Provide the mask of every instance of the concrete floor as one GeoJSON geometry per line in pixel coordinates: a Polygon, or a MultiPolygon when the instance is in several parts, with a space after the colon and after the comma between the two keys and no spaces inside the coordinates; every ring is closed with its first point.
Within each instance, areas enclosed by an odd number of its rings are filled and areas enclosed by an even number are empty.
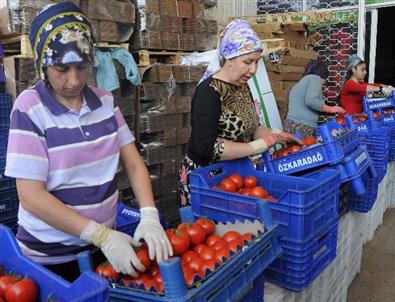
{"type": "Polygon", "coordinates": [[[383,224],[377,229],[372,241],[366,243],[363,247],[363,251],[361,269],[360,273],[355,277],[348,291],[348,295],[347,302],[395,302],[395,208],[386,211],[384,215],[383,224]]]}

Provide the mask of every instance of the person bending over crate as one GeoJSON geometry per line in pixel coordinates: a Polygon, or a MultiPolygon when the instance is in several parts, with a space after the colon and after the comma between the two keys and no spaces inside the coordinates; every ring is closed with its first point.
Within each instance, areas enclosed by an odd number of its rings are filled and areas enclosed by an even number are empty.
{"type": "Polygon", "coordinates": [[[218,58],[210,64],[197,87],[192,100],[191,119],[191,134],[188,144],[187,154],[182,161],[179,173],[179,187],[182,206],[190,204],[189,181],[188,173],[202,166],[206,166],[217,161],[236,159],[261,153],[277,143],[285,144],[292,141],[301,142],[289,134],[276,129],[271,129],[259,124],[259,117],[253,100],[247,82],[256,72],[263,47],[259,37],[250,26],[247,20],[235,19],[229,23],[219,37],[218,58]]]}
{"type": "Polygon", "coordinates": [[[112,94],[104,90],[86,85],[91,74],[93,62],[93,33],[89,22],[77,6],[69,2],[46,6],[33,20],[29,37],[32,45],[36,67],[40,80],[31,88],[22,92],[15,102],[12,112],[5,175],[16,178],[17,189],[20,200],[17,239],[23,253],[70,281],[74,280],[80,274],[75,254],[84,250],[91,250],[96,258],[100,258],[99,247],[115,270],[133,276],[137,276],[136,269],[144,272],[144,268],[133,248],[142,244],[138,242],[142,237],[148,245],[150,258],[160,261],[172,255],[172,248],[159,221],[158,212],[155,206],[149,175],[134,143],[135,138],[127,126],[119,108],[115,106],[112,94]],[[117,183],[114,179],[120,158],[141,208],[141,219],[133,238],[114,229],[118,197],[117,183]]]}
{"type": "Polygon", "coordinates": [[[364,82],[367,73],[366,64],[360,57],[355,54],[349,57],[347,64],[347,69],[344,78],[344,82],[340,94],[340,105],[345,109],[348,114],[355,114],[363,112],[363,97],[369,92],[378,92],[382,93],[385,97],[389,97],[391,93],[394,88],[391,86],[374,83],[368,83],[364,82]]]}

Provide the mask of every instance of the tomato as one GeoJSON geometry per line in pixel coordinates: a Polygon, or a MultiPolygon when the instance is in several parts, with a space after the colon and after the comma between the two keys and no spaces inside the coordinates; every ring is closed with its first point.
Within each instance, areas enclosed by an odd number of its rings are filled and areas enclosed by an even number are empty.
{"type": "Polygon", "coordinates": [[[244,187],[251,188],[255,187],[256,185],[257,187],[258,179],[256,177],[252,176],[249,176],[245,177],[243,181],[244,183],[244,187]]]}
{"type": "Polygon", "coordinates": [[[159,286],[159,285],[158,281],[157,281],[153,279],[149,279],[147,280],[143,283],[144,285],[145,290],[152,291],[157,291],[159,286]]]}
{"type": "Polygon", "coordinates": [[[204,260],[200,266],[198,273],[203,277],[214,271],[218,265],[218,264],[215,259],[206,259],[208,260],[204,260]]]}
{"type": "Polygon", "coordinates": [[[159,272],[153,276],[152,279],[156,280],[158,283],[163,283],[162,277],[160,272],[159,272]]]}
{"type": "Polygon", "coordinates": [[[231,174],[228,178],[232,180],[236,184],[236,188],[238,189],[242,187],[243,185],[243,179],[239,174],[235,173],[231,174]]]}
{"type": "Polygon", "coordinates": [[[204,242],[206,235],[205,231],[201,225],[194,223],[181,223],[176,229],[181,230],[185,229],[189,236],[190,242],[191,245],[194,246],[200,243],[204,242]]]}
{"type": "Polygon", "coordinates": [[[307,137],[303,139],[303,142],[305,146],[308,146],[316,144],[316,137],[312,136],[308,137],[307,137]]]}
{"type": "Polygon", "coordinates": [[[248,232],[249,233],[246,233],[242,234],[241,239],[244,241],[242,242],[247,242],[247,243],[251,241],[255,238],[255,234],[254,236],[253,234],[248,232]]]}
{"type": "Polygon", "coordinates": [[[237,186],[235,182],[232,179],[226,178],[220,182],[220,186],[224,191],[229,192],[236,192],[237,190],[237,186]]]}
{"type": "Polygon", "coordinates": [[[96,273],[101,276],[107,279],[112,281],[116,281],[119,279],[119,275],[114,269],[108,262],[104,262],[106,263],[99,264],[96,269],[96,273]]]}
{"type": "Polygon", "coordinates": [[[214,190],[218,190],[222,191],[222,188],[218,186],[212,186],[213,191],[214,190]]]}
{"type": "Polygon", "coordinates": [[[4,296],[7,302],[21,302],[19,301],[28,302],[35,302],[37,299],[38,291],[36,283],[31,279],[30,278],[26,278],[12,284],[6,291],[4,296]]]}
{"type": "Polygon", "coordinates": [[[151,260],[149,258],[149,254],[147,249],[144,248],[137,250],[136,254],[141,262],[145,268],[145,271],[149,270],[151,266],[151,260]]]}
{"type": "Polygon", "coordinates": [[[133,278],[127,275],[122,275],[119,280],[119,282],[123,281],[124,286],[129,287],[133,287],[134,282],[133,278]]]}
{"type": "Polygon", "coordinates": [[[184,230],[182,231],[174,229],[168,229],[167,228],[166,233],[171,244],[173,249],[173,255],[176,256],[181,255],[186,251],[187,251],[190,245],[190,241],[188,233],[184,230]]]}
{"type": "Polygon", "coordinates": [[[0,302],[5,302],[3,298],[1,296],[0,298],[0,302]]]}
{"type": "Polygon", "coordinates": [[[228,243],[229,251],[235,253],[243,247],[243,245],[244,245],[242,240],[240,236],[239,238],[233,240],[229,242],[228,243]]]}
{"type": "Polygon", "coordinates": [[[4,297],[5,295],[6,290],[13,284],[21,279],[21,277],[17,275],[5,275],[0,277],[0,297],[4,297]]]}
{"type": "Polygon", "coordinates": [[[294,145],[290,147],[291,151],[291,152],[295,152],[301,150],[302,147],[299,145],[294,145]]]}
{"type": "Polygon", "coordinates": [[[217,241],[221,239],[221,237],[215,234],[211,234],[213,235],[208,236],[205,242],[206,245],[210,247],[212,247],[217,241]]]}
{"type": "Polygon", "coordinates": [[[159,268],[158,265],[151,265],[150,269],[147,272],[148,275],[152,277],[158,273],[159,272],[159,268]]]}
{"type": "Polygon", "coordinates": [[[201,279],[201,276],[195,271],[188,267],[184,267],[183,269],[183,273],[184,279],[186,284],[190,286],[194,283],[195,280],[201,279]]]}
{"type": "Polygon", "coordinates": [[[257,186],[251,189],[251,191],[250,196],[254,197],[265,198],[269,195],[268,194],[267,190],[266,190],[259,186],[257,186]]]}
{"type": "Polygon", "coordinates": [[[229,242],[236,239],[241,238],[241,234],[239,232],[235,231],[230,231],[226,232],[223,236],[223,238],[226,242],[230,243],[229,242]]]}
{"type": "Polygon", "coordinates": [[[228,248],[226,247],[222,248],[217,250],[215,255],[215,259],[217,262],[217,263],[221,264],[227,260],[230,256],[230,253],[228,248]]]}
{"type": "Polygon", "coordinates": [[[218,250],[222,248],[226,248],[227,246],[227,242],[223,239],[218,240],[213,246],[212,246],[214,250],[218,250]]]}
{"type": "Polygon", "coordinates": [[[181,262],[185,264],[189,263],[193,258],[200,257],[199,253],[193,250],[189,250],[185,252],[181,257],[181,262]]]}
{"type": "Polygon", "coordinates": [[[211,247],[207,247],[207,246],[201,251],[200,256],[201,258],[205,260],[210,259],[216,258],[215,257],[215,250],[211,247]]]}
{"type": "Polygon", "coordinates": [[[245,195],[246,196],[250,196],[251,192],[251,188],[247,187],[244,187],[239,190],[239,194],[245,195]]]}
{"type": "Polygon", "coordinates": [[[5,274],[5,272],[3,267],[0,267],[0,276],[6,275],[5,274]]]}
{"type": "Polygon", "coordinates": [[[195,221],[195,223],[199,224],[204,228],[206,233],[206,237],[214,233],[215,229],[215,224],[212,220],[205,218],[199,218],[195,221]]]}
{"type": "Polygon", "coordinates": [[[194,271],[194,272],[198,272],[202,263],[203,263],[203,259],[199,257],[195,257],[197,258],[192,258],[188,264],[190,269],[194,271]]]}
{"type": "Polygon", "coordinates": [[[139,277],[134,279],[134,284],[135,282],[136,287],[141,287],[139,286],[144,285],[145,282],[150,279],[150,276],[148,274],[144,273],[139,276],[139,277]]]}
{"type": "Polygon", "coordinates": [[[201,253],[207,246],[204,244],[201,243],[197,245],[192,249],[195,251],[199,254],[199,257],[201,253]]]}

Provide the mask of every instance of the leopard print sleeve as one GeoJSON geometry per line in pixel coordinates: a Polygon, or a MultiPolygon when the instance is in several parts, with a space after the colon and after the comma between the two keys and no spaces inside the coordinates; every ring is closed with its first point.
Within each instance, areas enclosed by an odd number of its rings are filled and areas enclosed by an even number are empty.
{"type": "Polygon", "coordinates": [[[213,152],[212,157],[212,162],[219,161],[224,150],[224,139],[220,138],[217,138],[214,144],[213,152]]]}

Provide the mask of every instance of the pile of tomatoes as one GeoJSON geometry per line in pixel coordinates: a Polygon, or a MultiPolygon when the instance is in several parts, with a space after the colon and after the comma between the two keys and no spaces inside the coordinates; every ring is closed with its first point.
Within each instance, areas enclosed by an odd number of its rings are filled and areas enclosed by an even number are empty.
{"type": "Polygon", "coordinates": [[[366,122],[368,119],[367,115],[365,114],[355,114],[357,115],[353,115],[353,122],[356,124],[363,123],[361,122],[366,122]]]}
{"type": "Polygon", "coordinates": [[[277,201],[277,199],[270,195],[268,191],[260,186],[259,186],[257,177],[252,176],[248,176],[244,178],[237,173],[233,173],[228,177],[224,178],[217,186],[213,186],[212,189],[225,191],[226,192],[236,193],[248,196],[261,198],[273,201],[277,201]]]}
{"type": "Polygon", "coordinates": [[[317,143],[317,138],[313,136],[312,136],[302,139],[303,145],[304,146],[298,145],[292,145],[285,148],[283,148],[272,153],[271,155],[272,159],[275,159],[281,157],[286,156],[294,152],[301,150],[317,143]]]}
{"type": "Polygon", "coordinates": [[[386,108],[388,109],[383,109],[383,114],[386,115],[393,114],[395,113],[395,109],[393,108],[386,108]]]}
{"type": "Polygon", "coordinates": [[[14,274],[10,275],[5,274],[4,268],[0,268],[0,302],[33,302],[37,301],[38,295],[38,289],[36,284],[33,279],[28,278],[24,278],[19,275],[14,274]]]}
{"type": "MultiPolygon", "coordinates": [[[[181,266],[185,282],[187,286],[193,286],[199,281],[204,279],[218,268],[232,256],[242,249],[241,248],[256,237],[250,233],[241,234],[236,231],[228,231],[222,237],[215,234],[216,225],[213,221],[205,218],[199,218],[193,223],[184,222],[173,228],[167,229],[166,233],[173,248],[173,257],[181,257],[181,266]]],[[[147,248],[143,248],[136,252],[146,270],[136,278],[119,274],[107,263],[100,264],[96,269],[96,273],[106,278],[123,286],[135,288],[162,293],[164,292],[162,277],[157,262],[149,259],[147,248]]]]}

